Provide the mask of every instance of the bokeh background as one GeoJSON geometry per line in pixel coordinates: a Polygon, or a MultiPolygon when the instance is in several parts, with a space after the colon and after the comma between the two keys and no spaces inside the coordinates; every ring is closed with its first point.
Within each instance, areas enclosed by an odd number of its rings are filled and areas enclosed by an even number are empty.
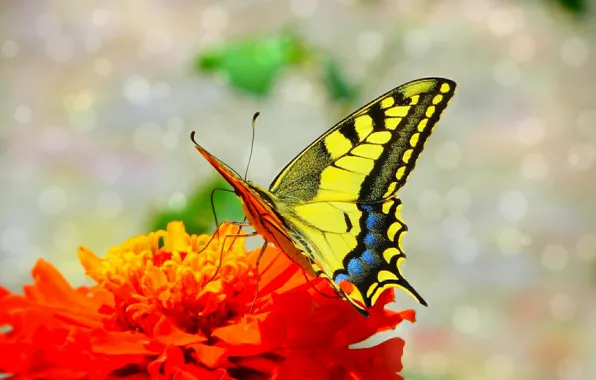
{"type": "MultiPolygon", "coordinates": [[[[402,194],[405,218],[411,230],[405,241],[408,257],[404,272],[431,305],[425,309],[400,292],[396,307],[417,309],[418,323],[400,326],[396,333],[407,340],[404,375],[411,380],[596,379],[596,21],[590,12],[595,2],[564,0],[503,1],[491,0],[403,0],[115,1],[90,2],[4,0],[0,6],[0,283],[14,290],[31,281],[29,270],[40,256],[52,261],[75,285],[87,282],[75,254],[82,244],[100,254],[129,237],[149,231],[171,219],[184,219],[194,232],[212,228],[207,193],[216,185],[214,171],[194,150],[188,136],[193,129],[206,147],[241,173],[249,155],[252,113],[260,111],[249,179],[265,186],[298,151],[353,109],[399,84],[424,76],[444,76],[458,81],[459,89],[402,194]]],[[[218,215],[240,219],[234,197],[223,194],[218,201],[218,215]]]]}

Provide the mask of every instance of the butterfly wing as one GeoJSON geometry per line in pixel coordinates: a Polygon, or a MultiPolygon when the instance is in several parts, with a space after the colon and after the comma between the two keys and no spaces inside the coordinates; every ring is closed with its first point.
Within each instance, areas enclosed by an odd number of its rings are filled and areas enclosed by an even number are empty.
{"type": "Polygon", "coordinates": [[[367,104],[341,121],[306,148],[280,172],[270,186],[270,191],[289,203],[337,201],[371,203],[390,198],[404,185],[434,127],[452,96],[456,86],[453,81],[440,78],[428,78],[410,82],[394,89],[367,104]]]}
{"type": "Polygon", "coordinates": [[[401,201],[394,196],[404,184],[434,127],[457,87],[453,81],[440,78],[427,78],[408,83],[388,92],[351,114],[310,145],[282,170],[270,187],[270,191],[278,200],[283,217],[301,239],[294,242],[315,261],[315,270],[332,281],[337,291],[342,292],[337,285],[347,280],[357,288],[346,297],[363,313],[357,301],[368,307],[373,305],[383,290],[389,287],[402,287],[425,305],[423,300],[401,274],[400,265],[405,256],[402,249],[401,239],[407,229],[400,216],[401,201]]]}
{"type": "Polygon", "coordinates": [[[355,300],[367,307],[373,306],[383,290],[389,287],[399,287],[411,294],[422,304],[427,304],[401,274],[400,267],[405,255],[402,249],[402,241],[408,228],[401,219],[401,200],[393,198],[378,203],[364,204],[341,202],[326,202],[312,203],[296,206],[294,214],[286,219],[294,231],[309,242],[296,244],[303,244],[300,248],[314,258],[313,268],[316,273],[329,279],[339,293],[343,293],[338,284],[348,280],[356,288],[347,292],[347,299],[360,311],[365,314],[365,310],[355,300]]]}

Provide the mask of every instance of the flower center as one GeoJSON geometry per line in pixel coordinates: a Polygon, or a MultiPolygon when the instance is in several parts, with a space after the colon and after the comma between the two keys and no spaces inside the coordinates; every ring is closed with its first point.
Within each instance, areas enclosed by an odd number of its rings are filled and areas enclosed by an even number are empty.
{"type": "Polygon", "coordinates": [[[113,293],[115,301],[114,309],[107,307],[101,311],[111,315],[111,328],[118,330],[138,330],[150,335],[156,323],[163,317],[167,318],[182,330],[193,334],[200,332],[207,336],[213,328],[233,322],[248,311],[256,289],[255,267],[253,262],[248,260],[243,238],[224,237],[238,233],[238,227],[233,225],[223,225],[215,236],[187,234],[181,222],[170,222],[166,232],[162,230],[130,239],[120,246],[111,248],[105,258],[101,259],[85,248],[79,249],[79,257],[88,274],[101,285],[113,293]]]}

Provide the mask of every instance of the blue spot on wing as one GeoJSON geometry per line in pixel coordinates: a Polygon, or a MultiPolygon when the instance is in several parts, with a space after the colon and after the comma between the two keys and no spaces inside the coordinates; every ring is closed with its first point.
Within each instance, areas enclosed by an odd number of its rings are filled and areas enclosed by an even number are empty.
{"type": "Polygon", "coordinates": [[[368,212],[373,212],[375,211],[375,207],[372,205],[360,205],[361,210],[368,212]]]}
{"type": "Polygon", "coordinates": [[[357,258],[352,258],[349,262],[347,268],[348,273],[352,276],[359,277],[364,275],[365,269],[363,264],[361,260],[357,258]]]}
{"type": "Polygon", "coordinates": [[[367,229],[371,230],[375,230],[383,220],[382,216],[376,213],[371,213],[367,215],[365,223],[367,229]]]}
{"type": "Polygon", "coordinates": [[[375,256],[371,251],[367,249],[363,253],[360,257],[360,258],[365,264],[372,265],[376,263],[377,261],[376,257],[375,256]]]}
{"type": "Polygon", "coordinates": [[[379,240],[377,236],[373,233],[372,232],[368,232],[365,236],[363,240],[365,245],[368,247],[374,247],[378,245],[379,240]]]}
{"type": "Polygon", "coordinates": [[[342,273],[335,275],[334,281],[338,284],[339,284],[344,281],[350,281],[350,277],[346,274],[342,273]]]}

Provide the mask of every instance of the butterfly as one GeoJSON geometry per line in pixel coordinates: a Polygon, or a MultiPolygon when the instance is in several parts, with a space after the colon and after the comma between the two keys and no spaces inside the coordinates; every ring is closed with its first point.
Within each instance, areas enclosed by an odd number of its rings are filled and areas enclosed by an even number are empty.
{"type": "Polygon", "coordinates": [[[191,136],[196,148],[233,188],[237,196],[241,199],[246,217],[257,233],[283,251],[310,276],[327,278],[334,290],[354,306],[361,314],[368,316],[367,308],[373,306],[380,295],[386,288],[401,288],[426,306],[426,302],[402,275],[400,265],[406,257],[402,248],[402,240],[407,229],[401,217],[402,202],[396,195],[404,185],[435,126],[454,93],[456,85],[452,80],[441,78],[423,78],[406,83],[373,100],[342,120],[304,149],[278,174],[267,190],[245,180],[232,169],[194,141],[194,131],[191,136]]]}

